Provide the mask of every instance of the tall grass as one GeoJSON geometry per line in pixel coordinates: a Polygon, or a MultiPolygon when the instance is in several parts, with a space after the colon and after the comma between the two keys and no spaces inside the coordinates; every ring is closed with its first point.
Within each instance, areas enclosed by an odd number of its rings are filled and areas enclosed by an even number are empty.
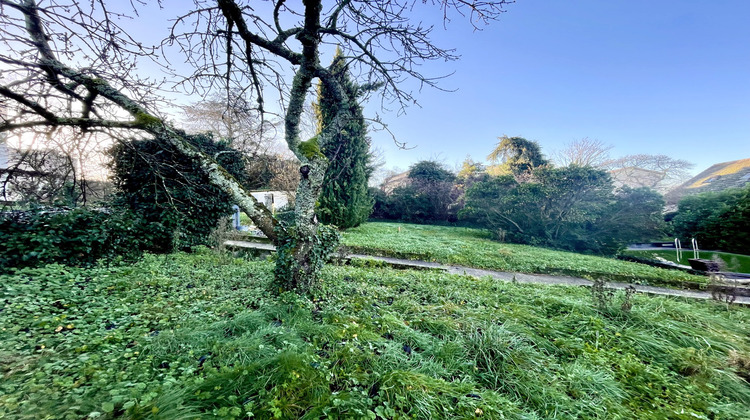
{"type": "Polygon", "coordinates": [[[635,295],[631,311],[598,307],[584,288],[522,285],[436,273],[330,266],[324,270],[323,286],[309,298],[268,293],[273,264],[234,259],[208,252],[147,257],[134,266],[85,270],[54,266],[26,270],[1,278],[0,345],[0,418],[284,418],[378,418],[645,419],[750,419],[750,371],[750,310],[717,304],[635,295]]]}

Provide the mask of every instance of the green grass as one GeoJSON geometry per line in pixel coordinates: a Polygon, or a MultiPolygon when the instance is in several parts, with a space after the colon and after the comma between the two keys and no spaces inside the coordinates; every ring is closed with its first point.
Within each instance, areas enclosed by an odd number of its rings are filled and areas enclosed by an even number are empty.
{"type": "Polygon", "coordinates": [[[397,223],[367,223],[343,233],[342,243],[355,252],[412,259],[418,259],[485,269],[515,272],[571,275],[585,278],[679,286],[688,283],[694,285],[705,285],[708,280],[704,277],[692,275],[680,271],[656,268],[641,264],[600,257],[553,250],[531,246],[502,243],[491,240],[488,232],[477,229],[397,223]]]}
{"type": "Polygon", "coordinates": [[[244,213],[241,212],[240,215],[240,224],[243,226],[250,226],[254,225],[253,221],[244,213]]]}
{"type": "Polygon", "coordinates": [[[607,308],[598,308],[585,288],[522,285],[429,272],[329,266],[324,270],[322,286],[311,299],[268,293],[273,268],[271,262],[250,262],[202,250],[196,254],[149,256],[130,266],[81,269],[52,265],[0,277],[0,418],[27,419],[125,418],[130,419],[243,418],[362,418],[615,419],[750,419],[750,310],[726,305],[636,295],[630,311],[620,309],[621,294],[607,308]]]}
{"type": "MultiPolygon", "coordinates": [[[[699,258],[708,259],[720,258],[726,265],[726,270],[735,272],[750,273],[750,256],[723,252],[711,251],[699,251],[699,258]]],[[[652,259],[663,258],[670,261],[689,266],[689,259],[694,258],[694,253],[689,250],[683,250],[681,259],[677,259],[676,251],[660,250],[626,250],[623,254],[652,259]]]]}

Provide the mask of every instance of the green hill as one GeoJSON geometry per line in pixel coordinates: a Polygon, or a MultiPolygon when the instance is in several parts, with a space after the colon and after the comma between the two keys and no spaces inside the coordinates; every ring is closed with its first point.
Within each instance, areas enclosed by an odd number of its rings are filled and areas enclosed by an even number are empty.
{"type": "Polygon", "coordinates": [[[586,255],[524,245],[504,243],[491,240],[488,232],[477,229],[401,223],[367,223],[343,233],[342,243],[352,251],[376,255],[431,261],[492,270],[515,272],[567,275],[609,281],[635,282],[644,284],[676,286],[693,285],[706,285],[707,278],[691,275],[681,271],[656,268],[641,264],[591,255],[586,255]]]}

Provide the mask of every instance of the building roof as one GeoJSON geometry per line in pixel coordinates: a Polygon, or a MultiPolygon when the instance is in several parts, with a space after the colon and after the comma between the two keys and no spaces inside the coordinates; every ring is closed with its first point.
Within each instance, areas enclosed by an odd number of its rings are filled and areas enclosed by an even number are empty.
{"type": "Polygon", "coordinates": [[[410,184],[410,180],[408,176],[410,171],[407,171],[402,173],[391,176],[385,179],[382,184],[381,189],[387,194],[392,193],[394,189],[400,187],[405,186],[410,184]]]}
{"type": "Polygon", "coordinates": [[[676,205],[684,196],[694,194],[706,192],[719,192],[731,188],[740,188],[750,183],[750,158],[749,158],[715,164],[679,186],[675,188],[665,195],[665,201],[669,204],[676,205]]]}

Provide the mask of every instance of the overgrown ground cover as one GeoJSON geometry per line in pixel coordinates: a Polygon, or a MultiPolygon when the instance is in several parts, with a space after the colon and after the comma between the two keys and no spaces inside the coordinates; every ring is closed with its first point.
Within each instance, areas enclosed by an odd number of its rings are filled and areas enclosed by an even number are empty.
{"type": "Polygon", "coordinates": [[[0,277],[0,419],[95,418],[171,419],[202,418],[517,418],[750,419],[750,310],[717,304],[636,295],[624,306],[623,295],[602,306],[593,304],[588,288],[522,285],[429,272],[330,266],[324,270],[324,286],[310,299],[289,295],[276,297],[267,291],[272,277],[272,263],[240,260],[206,250],[195,254],[149,255],[131,266],[82,269],[51,265],[0,277]]]}
{"type": "Polygon", "coordinates": [[[611,281],[623,281],[657,285],[668,285],[679,286],[689,284],[693,286],[705,285],[708,281],[705,277],[692,275],[676,270],[668,270],[615,259],[493,241],[487,231],[469,228],[399,223],[377,223],[364,224],[344,232],[342,242],[352,251],[384,256],[431,261],[494,270],[530,273],[559,274],[611,281]]]}

